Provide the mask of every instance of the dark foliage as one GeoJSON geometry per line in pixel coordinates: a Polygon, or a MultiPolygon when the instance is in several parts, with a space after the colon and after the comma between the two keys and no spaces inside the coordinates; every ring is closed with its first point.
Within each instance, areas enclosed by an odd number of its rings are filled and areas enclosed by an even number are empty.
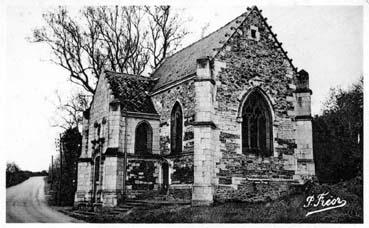
{"type": "Polygon", "coordinates": [[[46,176],[48,175],[46,171],[37,172],[25,171],[21,170],[15,163],[7,163],[6,174],[6,186],[7,188],[21,183],[26,180],[30,177],[35,176],[46,176]]]}
{"type": "Polygon", "coordinates": [[[315,116],[313,123],[313,142],[314,156],[316,167],[316,173],[320,182],[327,183],[336,183],[342,180],[347,180],[358,176],[362,176],[363,154],[363,78],[352,86],[349,90],[345,91],[341,89],[332,89],[330,98],[325,104],[325,109],[322,116],[315,116]]]}
{"type": "Polygon", "coordinates": [[[56,160],[53,168],[50,172],[48,179],[50,183],[51,196],[51,200],[50,200],[52,204],[69,205],[73,205],[74,199],[74,195],[76,190],[77,184],[77,169],[78,159],[80,155],[81,151],[81,145],[82,137],[77,128],[71,128],[66,130],[63,134],[61,138],[62,159],[62,176],[60,176],[60,156],[56,160]]]}

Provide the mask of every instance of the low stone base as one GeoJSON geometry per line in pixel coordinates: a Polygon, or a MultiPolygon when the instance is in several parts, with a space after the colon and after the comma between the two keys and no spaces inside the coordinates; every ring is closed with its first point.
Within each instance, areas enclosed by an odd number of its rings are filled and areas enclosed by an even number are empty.
{"type": "Polygon", "coordinates": [[[192,198],[192,185],[188,184],[190,185],[173,185],[169,187],[168,195],[172,198],[176,200],[191,200],[192,198]]]}
{"type": "Polygon", "coordinates": [[[248,180],[243,182],[236,186],[236,189],[234,185],[220,185],[216,187],[215,192],[215,201],[222,202],[230,201],[245,202],[255,203],[259,202],[263,202],[276,199],[283,196],[291,194],[291,185],[297,184],[297,182],[293,180],[248,180]]]}
{"type": "Polygon", "coordinates": [[[213,201],[201,200],[192,200],[191,203],[191,205],[195,207],[204,206],[211,206],[213,203],[213,201]]]}
{"type": "Polygon", "coordinates": [[[103,194],[103,198],[102,196],[103,202],[103,206],[106,207],[113,207],[117,206],[121,198],[121,194],[120,191],[104,191],[103,194]]]}
{"type": "Polygon", "coordinates": [[[211,205],[213,202],[213,186],[205,185],[193,185],[192,198],[192,205],[194,206],[198,206],[205,205],[203,206],[211,205]]]}
{"type": "Polygon", "coordinates": [[[79,202],[90,202],[91,200],[91,196],[92,198],[91,194],[84,191],[77,191],[75,195],[75,196],[74,200],[75,204],[79,202]]]}

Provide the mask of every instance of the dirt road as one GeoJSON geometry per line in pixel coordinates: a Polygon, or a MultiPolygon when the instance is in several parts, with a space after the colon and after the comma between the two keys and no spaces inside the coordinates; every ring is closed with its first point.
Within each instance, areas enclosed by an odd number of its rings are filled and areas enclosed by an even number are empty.
{"type": "Polygon", "coordinates": [[[6,223],[30,223],[34,222],[39,223],[69,223],[82,222],[54,210],[47,205],[45,200],[44,187],[45,183],[44,181],[44,177],[32,177],[20,184],[6,189],[6,223]]]}

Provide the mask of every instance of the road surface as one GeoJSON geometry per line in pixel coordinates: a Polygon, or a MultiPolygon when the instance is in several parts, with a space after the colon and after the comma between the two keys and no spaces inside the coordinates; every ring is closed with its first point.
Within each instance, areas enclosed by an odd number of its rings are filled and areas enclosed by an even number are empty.
{"type": "Polygon", "coordinates": [[[44,181],[44,177],[32,177],[20,184],[6,189],[6,222],[9,223],[63,223],[61,222],[67,223],[82,222],[75,219],[67,216],[49,207],[46,203],[44,189],[45,182],[44,181]]]}

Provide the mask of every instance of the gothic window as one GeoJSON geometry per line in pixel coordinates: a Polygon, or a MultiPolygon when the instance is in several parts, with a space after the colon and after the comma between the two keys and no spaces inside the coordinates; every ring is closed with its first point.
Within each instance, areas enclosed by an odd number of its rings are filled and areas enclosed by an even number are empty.
{"type": "Polygon", "coordinates": [[[172,110],[171,117],[171,153],[174,154],[178,154],[182,152],[182,139],[183,125],[182,127],[183,118],[182,111],[180,106],[178,102],[176,102],[172,110]]]}
{"type": "Polygon", "coordinates": [[[273,148],[272,143],[272,118],[270,109],[266,100],[262,94],[258,91],[253,91],[247,98],[244,104],[242,112],[242,152],[245,154],[251,153],[265,157],[267,156],[271,156],[273,148]]]}
{"type": "Polygon", "coordinates": [[[152,129],[149,123],[145,121],[143,121],[137,125],[135,135],[135,154],[138,155],[143,155],[148,154],[152,152],[152,129]]]}

